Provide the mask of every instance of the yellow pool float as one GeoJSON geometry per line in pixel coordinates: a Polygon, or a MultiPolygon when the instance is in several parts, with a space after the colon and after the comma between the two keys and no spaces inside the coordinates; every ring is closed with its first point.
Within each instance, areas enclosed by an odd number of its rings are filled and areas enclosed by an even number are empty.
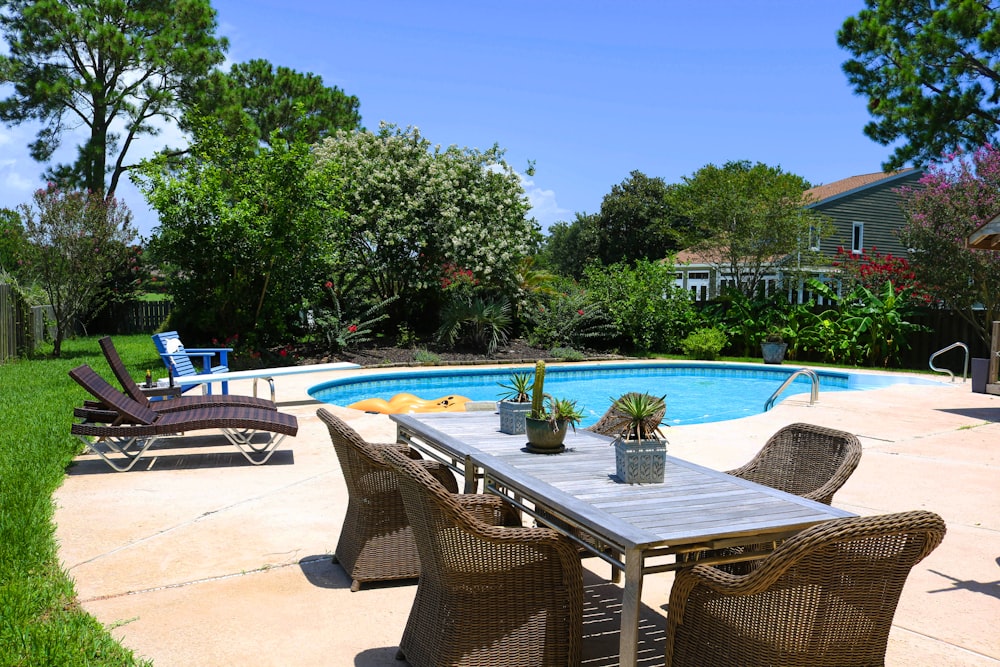
{"type": "Polygon", "coordinates": [[[456,395],[451,395],[432,400],[422,399],[412,394],[406,393],[401,393],[393,396],[389,401],[379,398],[370,398],[353,403],[347,407],[368,412],[386,414],[413,413],[450,411],[465,411],[465,403],[471,399],[456,395]]]}

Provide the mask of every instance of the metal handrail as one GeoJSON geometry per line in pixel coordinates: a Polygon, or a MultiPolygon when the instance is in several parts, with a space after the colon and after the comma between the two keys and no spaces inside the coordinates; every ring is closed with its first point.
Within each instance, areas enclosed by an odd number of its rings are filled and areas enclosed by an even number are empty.
{"type": "Polygon", "coordinates": [[[774,404],[778,396],[799,376],[807,376],[812,382],[809,405],[813,405],[818,400],[819,388],[819,378],[814,370],[807,368],[800,368],[790,374],[782,384],[771,396],[765,403],[764,408],[765,412],[769,410],[774,404]]]}
{"type": "Polygon", "coordinates": [[[956,342],[932,354],[929,359],[929,366],[932,371],[939,372],[948,373],[950,377],[950,381],[954,381],[954,373],[949,369],[936,367],[933,362],[936,357],[943,353],[959,347],[965,351],[965,362],[963,372],[963,383],[965,382],[968,374],[970,359],[970,355],[968,346],[961,342],[956,342]]]}

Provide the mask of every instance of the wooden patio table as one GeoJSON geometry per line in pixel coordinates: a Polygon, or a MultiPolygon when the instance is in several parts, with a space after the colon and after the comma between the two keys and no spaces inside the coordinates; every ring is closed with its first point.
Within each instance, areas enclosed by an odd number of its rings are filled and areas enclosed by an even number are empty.
{"type": "MultiPolygon", "coordinates": [[[[610,439],[584,430],[567,433],[565,452],[552,455],[527,453],[525,436],[500,433],[498,414],[487,412],[389,415],[398,424],[399,436],[424,453],[446,463],[465,477],[467,493],[480,487],[503,496],[543,524],[552,527],[625,573],[620,638],[620,667],[635,667],[637,658],[639,616],[643,576],[692,564],[678,555],[723,547],[765,543],[782,539],[809,526],[833,518],[855,516],[848,512],[668,456],[663,483],[634,485],[618,482],[615,473],[615,454],[610,439]]],[[[721,562],[717,559],[697,561],[701,563],[721,562]]]]}

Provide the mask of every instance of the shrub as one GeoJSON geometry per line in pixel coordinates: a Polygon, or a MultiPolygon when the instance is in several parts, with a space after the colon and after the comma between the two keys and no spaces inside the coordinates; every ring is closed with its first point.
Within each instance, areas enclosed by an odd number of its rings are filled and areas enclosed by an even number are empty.
{"type": "Polygon", "coordinates": [[[527,337],[530,344],[540,347],[592,347],[608,344],[616,337],[617,331],[605,310],[599,305],[590,300],[582,290],[570,288],[566,293],[559,293],[539,304],[530,312],[530,330],[527,337]]]}
{"type": "Polygon", "coordinates": [[[678,348],[682,332],[686,330],[693,315],[690,293],[675,284],[674,268],[668,263],[642,260],[630,265],[621,263],[603,267],[589,267],[586,271],[586,285],[592,299],[610,315],[619,335],[634,349],[641,351],[655,351],[668,352],[678,348]]]}
{"type": "Polygon", "coordinates": [[[585,359],[585,355],[581,352],[571,347],[556,347],[551,349],[550,353],[553,358],[565,361],[581,361],[585,359]]]}
{"type": "Polygon", "coordinates": [[[726,335],[722,332],[713,328],[700,328],[688,335],[681,343],[681,347],[685,354],[695,359],[704,360],[715,360],[721,351],[728,343],[726,335]]]}

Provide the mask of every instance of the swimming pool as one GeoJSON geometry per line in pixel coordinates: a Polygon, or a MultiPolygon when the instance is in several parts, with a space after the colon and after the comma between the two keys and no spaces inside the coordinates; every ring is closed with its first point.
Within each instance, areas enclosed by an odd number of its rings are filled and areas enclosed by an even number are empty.
{"type": "MultiPolygon", "coordinates": [[[[665,395],[667,408],[665,423],[673,425],[694,424],[734,419],[761,413],[767,400],[798,367],[686,362],[644,362],[613,364],[576,364],[565,366],[546,366],[545,392],[556,397],[575,399],[585,415],[580,426],[592,424],[606,411],[614,398],[631,391],[647,392],[658,396],[665,395]]],[[[412,372],[390,372],[337,379],[309,388],[309,395],[322,402],[345,406],[367,398],[390,399],[398,393],[411,393],[427,400],[449,395],[463,396],[475,401],[496,401],[503,392],[497,383],[506,382],[512,372],[533,372],[533,366],[518,366],[504,369],[430,369],[412,372]]],[[[898,383],[935,383],[920,377],[874,375],[835,370],[816,370],[820,383],[820,400],[824,392],[867,389],[898,383]]],[[[801,375],[779,397],[779,401],[790,395],[809,392],[812,381],[801,375]]]]}

